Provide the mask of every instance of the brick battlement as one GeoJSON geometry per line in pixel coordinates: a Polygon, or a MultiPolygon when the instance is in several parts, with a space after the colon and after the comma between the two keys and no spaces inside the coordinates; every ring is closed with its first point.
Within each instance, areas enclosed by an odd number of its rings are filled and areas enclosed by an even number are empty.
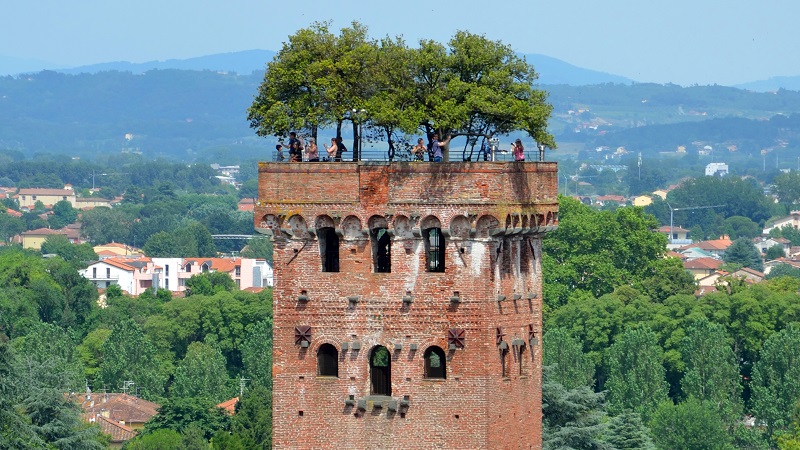
{"type": "Polygon", "coordinates": [[[541,449],[541,237],[558,226],[556,163],[260,163],[259,168],[259,198],[254,209],[256,230],[273,236],[275,267],[273,353],[273,444],[276,449],[360,448],[541,449]]]}

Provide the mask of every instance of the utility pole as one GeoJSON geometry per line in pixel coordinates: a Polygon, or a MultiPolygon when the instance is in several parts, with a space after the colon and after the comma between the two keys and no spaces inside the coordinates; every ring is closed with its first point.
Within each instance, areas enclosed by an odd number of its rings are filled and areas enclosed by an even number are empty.
{"type": "Polygon", "coordinates": [[[240,377],[239,381],[240,393],[240,400],[243,396],[244,388],[245,388],[247,380],[248,381],[250,381],[250,379],[245,379],[247,378],[240,377]]]}
{"type": "Polygon", "coordinates": [[[673,239],[673,215],[674,211],[686,210],[705,209],[726,206],[723,204],[717,205],[703,206],[687,207],[677,208],[673,208],[667,201],[667,204],[670,210],[670,225],[669,242],[672,243],[673,239]]]}

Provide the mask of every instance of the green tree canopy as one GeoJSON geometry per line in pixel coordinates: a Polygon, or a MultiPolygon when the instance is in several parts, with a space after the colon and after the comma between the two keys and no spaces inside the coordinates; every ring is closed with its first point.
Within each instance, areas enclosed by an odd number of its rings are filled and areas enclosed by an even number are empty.
{"type": "Polygon", "coordinates": [[[677,449],[694,450],[732,450],[729,437],[725,432],[723,421],[717,413],[715,405],[692,398],[676,405],[668,401],[662,403],[654,413],[651,424],[653,438],[659,450],[673,450],[677,449]]]}
{"type": "Polygon", "coordinates": [[[739,238],[734,241],[725,251],[723,259],[727,264],[739,264],[739,265],[760,271],[763,270],[763,261],[758,250],[749,238],[739,238]]]}
{"type": "Polygon", "coordinates": [[[666,400],[668,387],[665,377],[665,370],[662,364],[662,350],[657,340],[655,333],[646,328],[637,328],[625,332],[612,346],[609,350],[608,365],[609,376],[605,386],[608,390],[609,410],[613,412],[633,411],[639,413],[643,418],[648,419],[660,402],[666,400]]]}
{"type": "Polygon", "coordinates": [[[391,148],[394,130],[410,134],[421,132],[431,139],[434,131],[438,131],[442,139],[446,133],[469,136],[503,134],[518,130],[525,131],[538,142],[551,146],[555,143],[545,128],[552,108],[546,101],[546,93],[532,88],[537,76],[533,68],[514,53],[510,47],[467,32],[458,31],[446,46],[429,40],[420,41],[418,48],[408,48],[400,38],[376,41],[368,37],[366,27],[356,22],[336,35],[329,30],[330,23],[317,22],[291,36],[268,66],[255,100],[249,110],[248,119],[258,135],[285,135],[291,130],[307,130],[314,138],[319,127],[335,125],[339,137],[343,121],[352,122],[354,133],[353,158],[358,158],[358,124],[364,124],[378,134],[383,133],[391,148]]]}
{"type": "Polygon", "coordinates": [[[742,389],[737,361],[725,329],[720,325],[703,320],[696,322],[687,329],[681,348],[682,357],[687,369],[681,383],[684,395],[697,398],[717,407],[716,412],[731,429],[740,418],[742,410],[741,397],[742,389]]]}
{"type": "Polygon", "coordinates": [[[772,335],[764,344],[760,360],[754,364],[751,387],[752,392],[753,412],[758,419],[764,421],[771,432],[788,429],[791,423],[791,414],[795,405],[800,399],[800,326],[791,323],[788,327],[772,335]]]}
{"type": "Polygon", "coordinates": [[[126,319],[115,325],[110,335],[101,346],[102,360],[100,367],[100,378],[105,385],[115,389],[121,388],[126,381],[133,381],[140,396],[147,399],[157,398],[163,394],[167,375],[166,369],[154,346],[148,337],[144,335],[139,326],[132,319],[126,319]]]}
{"type": "Polygon", "coordinates": [[[595,367],[591,359],[584,355],[581,343],[570,335],[568,331],[562,328],[555,328],[546,332],[543,337],[543,365],[549,367],[548,378],[552,381],[560,384],[569,390],[584,386],[592,387],[595,367]]]}
{"type": "Polygon", "coordinates": [[[189,346],[185,357],[175,369],[174,381],[171,387],[171,396],[176,397],[200,397],[207,398],[217,403],[227,399],[232,395],[231,383],[226,368],[226,361],[219,349],[212,345],[200,342],[193,342],[189,346]]]}

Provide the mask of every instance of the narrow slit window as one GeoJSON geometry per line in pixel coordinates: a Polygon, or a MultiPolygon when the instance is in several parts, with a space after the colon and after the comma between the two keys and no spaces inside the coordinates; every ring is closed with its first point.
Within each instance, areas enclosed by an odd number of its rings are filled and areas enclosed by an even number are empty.
{"type": "Polygon", "coordinates": [[[322,272],[339,272],[339,238],[335,231],[335,229],[331,227],[327,227],[319,230],[318,234],[322,264],[322,272]]]}
{"type": "Polygon", "coordinates": [[[317,354],[318,360],[318,376],[325,376],[338,377],[338,351],[332,344],[321,344],[317,354]]]}
{"type": "Polygon", "coordinates": [[[504,379],[505,378],[509,376],[507,363],[508,365],[508,350],[506,349],[501,349],[500,351],[501,367],[501,375],[504,379]]]}
{"type": "Polygon", "coordinates": [[[423,233],[425,244],[427,261],[426,262],[426,268],[428,272],[445,272],[445,238],[440,228],[430,228],[423,231],[423,233]]]}
{"type": "Polygon", "coordinates": [[[375,228],[371,232],[373,255],[373,263],[375,273],[391,273],[391,241],[388,229],[384,228],[375,228]]]}
{"type": "Polygon", "coordinates": [[[437,346],[431,346],[426,350],[424,355],[425,367],[424,378],[435,378],[446,379],[446,358],[443,350],[437,346]]]}

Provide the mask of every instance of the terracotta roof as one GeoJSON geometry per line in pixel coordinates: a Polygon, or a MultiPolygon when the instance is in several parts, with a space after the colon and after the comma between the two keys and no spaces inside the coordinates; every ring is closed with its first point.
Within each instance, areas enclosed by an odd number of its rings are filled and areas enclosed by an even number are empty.
{"type": "Polygon", "coordinates": [[[205,263],[210,264],[210,269],[215,271],[229,273],[233,272],[237,265],[241,266],[241,258],[184,258],[183,265],[189,264],[201,266],[205,263]]]}
{"type": "Polygon", "coordinates": [[[89,399],[86,394],[75,394],[71,398],[80,405],[83,411],[91,417],[101,414],[118,423],[123,420],[126,424],[137,423],[144,423],[158,413],[159,404],[148,401],[129,394],[121,393],[92,393],[89,399]]]}
{"type": "Polygon", "coordinates": [[[11,216],[19,218],[22,217],[22,213],[21,212],[10,209],[6,209],[6,213],[11,216]]]}
{"type": "Polygon", "coordinates": [[[712,258],[707,258],[697,258],[692,260],[684,261],[684,268],[689,269],[716,269],[720,267],[723,263],[723,261],[712,258]]]}
{"type": "Polygon", "coordinates": [[[693,246],[706,250],[718,251],[727,249],[732,243],[732,242],[727,236],[719,239],[703,241],[693,244],[693,246]]]}
{"type": "Polygon", "coordinates": [[[35,188],[21,188],[17,195],[33,195],[56,196],[74,196],[75,192],[73,190],[59,189],[35,188]]]}
{"type": "Polygon", "coordinates": [[[225,410],[228,414],[233,415],[235,412],[235,407],[239,400],[239,397],[234,397],[234,398],[227,400],[216,405],[219,408],[221,408],[225,410]]]}
{"type": "Polygon", "coordinates": [[[602,195],[604,196],[599,196],[597,197],[597,201],[615,201],[623,203],[627,201],[626,200],[625,197],[618,195],[602,195]]]}
{"type": "Polygon", "coordinates": [[[736,271],[737,272],[741,272],[739,271],[745,272],[757,277],[764,278],[765,274],[764,273],[748,267],[743,267],[736,271]]]}
{"type": "Polygon", "coordinates": [[[259,293],[263,291],[265,289],[262,287],[248,287],[244,289],[241,290],[248,292],[255,293],[259,293]]]}
{"type": "Polygon", "coordinates": [[[670,250],[668,250],[665,256],[668,257],[674,257],[678,258],[682,260],[686,258],[687,257],[683,254],[670,250]]]}
{"type": "Polygon", "coordinates": [[[701,286],[695,291],[694,296],[698,297],[711,293],[716,292],[718,291],[716,287],[717,286],[701,286]]]}
{"type": "MultiPolygon", "coordinates": [[[[684,232],[688,233],[690,230],[685,229],[679,226],[673,226],[672,228],[672,232],[684,232]]],[[[670,231],[670,226],[666,225],[659,228],[658,231],[662,233],[669,233],[670,231]]]]}
{"type": "Polygon", "coordinates": [[[137,432],[127,426],[107,418],[100,414],[94,416],[85,418],[83,419],[89,422],[95,422],[103,433],[111,436],[111,442],[117,443],[124,442],[131,439],[136,436],[137,432]]]}
{"type": "Polygon", "coordinates": [[[75,199],[76,203],[79,203],[99,202],[103,202],[107,203],[111,201],[110,200],[102,198],[96,197],[79,197],[75,199]]]}
{"type": "Polygon", "coordinates": [[[55,230],[47,228],[38,228],[40,229],[31,230],[20,233],[27,236],[32,235],[36,236],[39,235],[65,235],[65,233],[59,230],[55,230]]]}

